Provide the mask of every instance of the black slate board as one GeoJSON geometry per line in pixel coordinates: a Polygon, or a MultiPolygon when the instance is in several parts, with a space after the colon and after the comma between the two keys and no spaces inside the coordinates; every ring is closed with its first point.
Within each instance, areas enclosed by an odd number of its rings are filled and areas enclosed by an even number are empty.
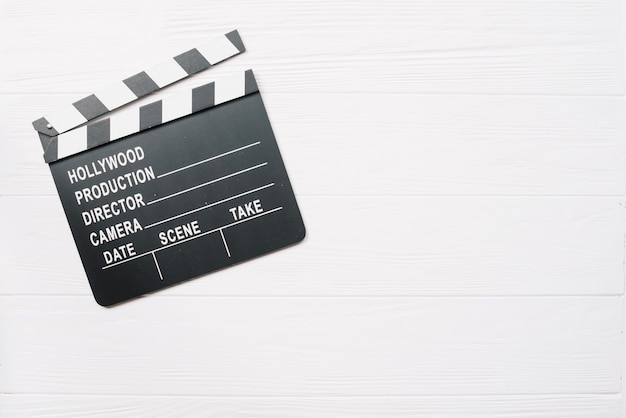
{"type": "Polygon", "coordinates": [[[305,228],[260,94],[257,90],[244,96],[163,124],[156,119],[150,124],[150,113],[142,114],[142,121],[152,127],[121,139],[54,161],[49,164],[55,183],[95,298],[103,306],[112,305],[299,242],[305,237],[305,228]]]}

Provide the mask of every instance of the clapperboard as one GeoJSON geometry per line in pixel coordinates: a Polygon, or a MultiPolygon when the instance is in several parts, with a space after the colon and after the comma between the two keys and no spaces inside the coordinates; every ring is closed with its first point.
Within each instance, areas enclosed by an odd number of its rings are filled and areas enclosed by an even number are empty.
{"type": "Polygon", "coordinates": [[[137,108],[124,108],[106,118],[101,116],[181,79],[210,67],[245,50],[238,32],[233,31],[76,102],[33,123],[44,149],[44,159],[50,169],[94,296],[99,304],[107,306],[199,276],[299,242],[304,238],[305,229],[253,72],[247,70],[137,108]]]}

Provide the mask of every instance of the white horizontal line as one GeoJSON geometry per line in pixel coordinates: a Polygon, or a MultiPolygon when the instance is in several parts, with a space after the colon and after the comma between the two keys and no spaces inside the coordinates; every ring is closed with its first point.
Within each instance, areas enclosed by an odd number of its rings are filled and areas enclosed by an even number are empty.
{"type": "MultiPolygon", "coordinates": [[[[465,293],[467,294],[447,294],[439,293],[429,294],[422,292],[411,294],[326,294],[321,293],[311,294],[300,294],[296,293],[288,294],[278,294],[274,293],[262,294],[217,294],[213,293],[195,294],[189,294],[155,295],[152,297],[173,298],[199,298],[232,299],[261,299],[265,298],[282,299],[290,298],[309,299],[401,299],[414,300],[435,298],[440,299],[521,299],[600,299],[598,298],[624,299],[624,293],[563,294],[494,294],[488,295],[465,293]]],[[[0,293],[0,297],[34,297],[49,298],[50,296],[93,299],[93,295],[73,293],[0,293]]]]}
{"type": "Polygon", "coordinates": [[[247,168],[231,174],[218,178],[184,190],[175,193],[152,201],[146,204],[149,205],[171,198],[185,193],[194,190],[226,179],[249,171],[259,168],[268,164],[269,163],[265,162],[255,166],[247,168]]]}
{"type": "Polygon", "coordinates": [[[160,178],[176,173],[192,167],[208,162],[222,157],[254,146],[260,144],[260,140],[256,142],[236,149],[214,156],[206,159],[180,168],[167,172],[157,176],[157,178],[160,178]]]}
{"type": "Polygon", "coordinates": [[[193,213],[209,208],[228,201],[235,199],[239,197],[244,196],[269,187],[274,186],[275,183],[271,183],[230,197],[212,203],[183,213],[160,221],[154,223],[146,226],[145,229],[147,229],[161,224],[187,215],[193,213]]]}
{"type": "MultiPolygon", "coordinates": [[[[504,399],[513,398],[526,398],[530,397],[542,400],[553,398],[591,397],[621,399],[621,392],[610,391],[604,392],[593,391],[563,392],[543,392],[539,393],[533,392],[507,393],[467,393],[463,392],[455,393],[413,394],[341,394],[331,393],[310,395],[300,394],[286,395],[282,394],[232,395],[222,393],[213,395],[197,394],[142,393],[94,392],[74,392],[70,394],[62,392],[32,392],[26,393],[2,393],[7,397],[26,399],[30,397],[38,396],[47,397],[72,396],[101,398],[105,397],[134,398],[175,398],[186,399],[199,398],[212,400],[231,399],[316,399],[344,399],[348,400],[369,398],[376,399],[407,400],[415,400],[441,398],[445,399],[452,398],[477,399],[486,398],[504,399]]],[[[179,298],[185,296],[177,295],[154,294],[150,298],[179,298]]],[[[50,295],[41,295],[47,297],[50,295]]]]}
{"type": "Polygon", "coordinates": [[[279,211],[283,209],[283,207],[278,207],[273,209],[229,224],[216,228],[177,242],[143,253],[121,261],[102,267],[102,271],[103,270],[140,258],[146,255],[155,253],[161,250],[169,248],[207,235],[254,219],[279,211]]]}

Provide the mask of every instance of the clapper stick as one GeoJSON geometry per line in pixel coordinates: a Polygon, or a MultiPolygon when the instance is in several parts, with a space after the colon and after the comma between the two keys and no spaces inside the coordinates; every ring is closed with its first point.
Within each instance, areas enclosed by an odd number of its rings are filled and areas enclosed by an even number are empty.
{"type": "Polygon", "coordinates": [[[190,50],[155,68],[135,75],[110,90],[110,95],[94,94],[33,123],[44,146],[44,159],[48,164],[94,296],[99,305],[108,306],[295,244],[305,237],[305,227],[252,70],[238,71],[229,76],[136,108],[126,108],[91,123],[85,122],[245,50],[237,31],[233,31],[204,46],[190,50]]]}
{"type": "Polygon", "coordinates": [[[189,50],[155,66],[125,79],[121,82],[110,85],[96,93],[87,96],[75,102],[70,105],[33,122],[33,126],[39,133],[52,137],[72,129],[98,117],[196,73],[206,69],[246,50],[237,30],[233,30],[198,47],[189,50]]]}
{"type": "Polygon", "coordinates": [[[225,78],[211,82],[188,91],[159,100],[138,108],[124,110],[117,114],[89,125],[80,127],[51,138],[44,152],[44,161],[49,163],[150,128],[191,114],[249,94],[259,90],[251,69],[225,78]]]}

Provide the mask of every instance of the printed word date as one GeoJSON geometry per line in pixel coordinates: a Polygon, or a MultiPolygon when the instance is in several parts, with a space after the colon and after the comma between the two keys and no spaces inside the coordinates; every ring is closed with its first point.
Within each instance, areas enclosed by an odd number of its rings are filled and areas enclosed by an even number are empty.
{"type": "Polygon", "coordinates": [[[137,255],[134,247],[133,243],[129,243],[120,246],[109,251],[104,251],[103,254],[106,264],[108,265],[113,263],[122,261],[133,256],[137,255]]]}

